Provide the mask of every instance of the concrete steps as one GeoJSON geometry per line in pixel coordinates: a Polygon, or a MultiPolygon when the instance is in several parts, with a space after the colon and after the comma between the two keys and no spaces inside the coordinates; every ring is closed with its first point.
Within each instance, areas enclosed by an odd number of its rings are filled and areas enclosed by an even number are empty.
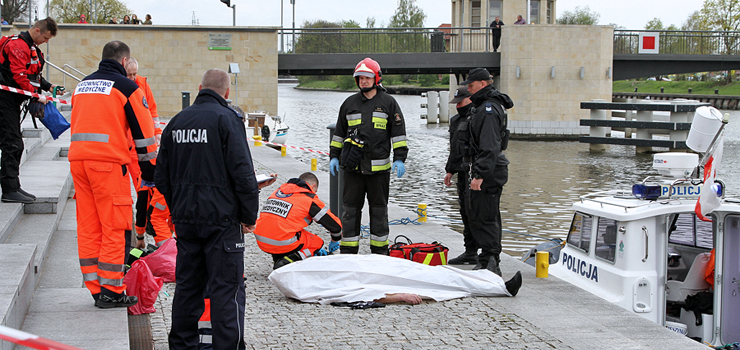
{"type": "MultiPolygon", "coordinates": [[[[57,140],[52,140],[50,133],[39,124],[40,129],[35,129],[28,118],[22,125],[25,149],[21,164],[20,177],[23,188],[38,197],[33,204],[0,203],[0,324],[84,349],[129,349],[126,309],[101,310],[95,307],[89,292],[83,285],[77,251],[75,202],[69,199],[73,191],[73,184],[66,156],[70,141],[70,133],[66,132],[57,140]]],[[[0,350],[13,349],[15,345],[0,340],[0,350]]],[[[71,112],[65,111],[64,115],[68,118],[71,112]]]]}

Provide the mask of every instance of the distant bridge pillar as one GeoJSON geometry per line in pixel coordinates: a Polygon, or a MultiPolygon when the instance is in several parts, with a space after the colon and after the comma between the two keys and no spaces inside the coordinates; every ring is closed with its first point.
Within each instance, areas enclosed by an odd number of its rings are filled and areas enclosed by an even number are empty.
{"type": "MultiPolygon", "coordinates": [[[[695,112],[670,112],[670,122],[675,123],[687,123],[693,122],[693,117],[695,112]]],[[[688,137],[689,130],[671,130],[669,134],[669,139],[673,141],[686,141],[688,137]]],[[[698,101],[686,100],[688,99],[675,99],[671,101],[671,104],[677,105],[684,104],[694,104],[698,101]]],[[[679,149],[671,149],[672,152],[679,149]]]]}
{"type": "Polygon", "coordinates": [[[439,94],[437,91],[426,91],[427,102],[426,106],[427,110],[427,124],[436,124],[438,119],[439,94]]]}

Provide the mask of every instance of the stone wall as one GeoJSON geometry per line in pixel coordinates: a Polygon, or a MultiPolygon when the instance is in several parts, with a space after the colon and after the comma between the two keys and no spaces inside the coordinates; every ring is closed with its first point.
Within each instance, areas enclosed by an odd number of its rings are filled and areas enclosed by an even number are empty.
{"type": "MultiPolygon", "coordinates": [[[[111,40],[121,40],[131,47],[131,55],[139,61],[139,74],[147,77],[155,98],[160,116],[170,118],[182,109],[182,91],[191,91],[191,103],[195,99],[202,74],[209,68],[219,68],[228,71],[229,63],[239,63],[241,72],[238,77],[238,104],[245,112],[259,110],[277,114],[277,68],[278,64],[277,45],[277,28],[181,26],[144,26],[60,24],[57,36],[51,39],[48,50],[45,44],[40,47],[49,61],[60,67],[67,64],[87,74],[96,71],[100,60],[103,46],[111,40]],[[231,50],[209,50],[209,34],[231,34],[231,50]]],[[[54,69],[50,69],[47,78],[51,83],[62,84],[63,74],[54,69]]],[[[3,36],[28,29],[27,25],[19,24],[15,26],[3,26],[3,36]]],[[[76,86],[76,80],[66,77],[66,87],[71,90],[76,86]]],[[[232,85],[230,98],[234,100],[235,86],[232,85]]]]}
{"type": "Polygon", "coordinates": [[[525,26],[507,26],[503,28],[501,50],[501,76],[497,77],[496,86],[514,100],[515,106],[509,113],[509,128],[516,134],[534,137],[565,138],[587,133],[589,128],[579,126],[579,120],[589,118],[589,111],[580,109],[580,102],[600,98],[611,102],[612,92],[612,79],[610,75],[613,57],[613,26],[549,25],[527,25],[525,26]],[[520,70],[517,78],[517,66],[520,70]]]}

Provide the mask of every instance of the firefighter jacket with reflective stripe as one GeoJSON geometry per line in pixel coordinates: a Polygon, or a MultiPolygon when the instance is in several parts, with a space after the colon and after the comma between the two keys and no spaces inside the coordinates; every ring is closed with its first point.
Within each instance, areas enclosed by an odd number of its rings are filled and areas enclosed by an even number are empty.
{"type": "Polygon", "coordinates": [[[68,156],[69,161],[91,160],[116,163],[121,165],[130,164],[131,158],[129,151],[129,135],[133,136],[133,142],[137,152],[142,179],[153,182],[154,164],[157,154],[157,148],[153,125],[144,93],[135,83],[127,78],[125,70],[121,64],[113,60],[103,59],[99,65],[99,69],[78,83],[72,98],[71,141],[68,156]]]}
{"type": "Polygon", "coordinates": [[[154,123],[155,133],[157,135],[161,135],[162,131],[156,104],[151,88],[147,81],[147,78],[140,75],[137,75],[135,82],[144,92],[151,116],[154,123]]]}
{"type": "Polygon", "coordinates": [[[29,33],[26,30],[18,35],[14,35],[4,39],[8,41],[2,46],[2,52],[0,56],[0,68],[2,83],[4,85],[38,93],[42,90],[49,91],[51,87],[50,83],[44,79],[41,75],[45,61],[43,54],[39,48],[35,45],[29,33]]]}
{"type": "Polygon", "coordinates": [[[371,174],[390,171],[392,162],[398,160],[405,161],[408,151],[404,119],[400,108],[394,98],[380,89],[376,89],[377,93],[372,99],[368,99],[360,92],[347,98],[340,108],[335,130],[330,145],[330,152],[331,158],[340,158],[344,142],[349,137],[356,134],[365,142],[363,157],[358,168],[353,170],[365,174],[371,174]],[[393,149],[393,159],[389,158],[393,149]]]}
{"type": "Polygon", "coordinates": [[[302,180],[293,178],[272,193],[263,207],[254,232],[258,245],[263,251],[275,254],[295,250],[301,244],[300,232],[314,221],[326,228],[331,234],[332,240],[337,241],[341,239],[341,222],[318,197],[310,186],[302,180]]]}
{"type": "Polygon", "coordinates": [[[157,188],[164,196],[175,224],[229,225],[243,223],[249,225],[255,224],[259,208],[259,191],[247,142],[244,122],[234,110],[227,107],[226,100],[211,89],[201,89],[193,104],[173,117],[163,131],[155,175],[155,183],[157,188]]]}

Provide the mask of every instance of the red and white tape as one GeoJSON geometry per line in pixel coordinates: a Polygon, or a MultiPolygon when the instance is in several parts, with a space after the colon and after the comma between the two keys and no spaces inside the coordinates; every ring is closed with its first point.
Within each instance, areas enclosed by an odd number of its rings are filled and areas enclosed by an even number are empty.
{"type": "Polygon", "coordinates": [[[81,350],[81,349],[44,338],[15,329],[0,325],[0,340],[5,340],[20,345],[35,349],[46,350],[81,350]]]}
{"type": "Polygon", "coordinates": [[[11,87],[3,85],[0,85],[0,89],[28,96],[37,98],[42,97],[52,101],[57,102],[64,104],[71,104],[71,102],[64,100],[48,96],[45,96],[24,90],[11,87]]]}
{"type": "Polygon", "coordinates": [[[331,155],[327,152],[314,150],[295,146],[288,145],[269,142],[260,140],[256,140],[251,138],[247,138],[247,140],[252,141],[256,141],[271,145],[279,146],[289,148],[296,149],[309,152],[321,154],[326,155],[331,155]]]}

